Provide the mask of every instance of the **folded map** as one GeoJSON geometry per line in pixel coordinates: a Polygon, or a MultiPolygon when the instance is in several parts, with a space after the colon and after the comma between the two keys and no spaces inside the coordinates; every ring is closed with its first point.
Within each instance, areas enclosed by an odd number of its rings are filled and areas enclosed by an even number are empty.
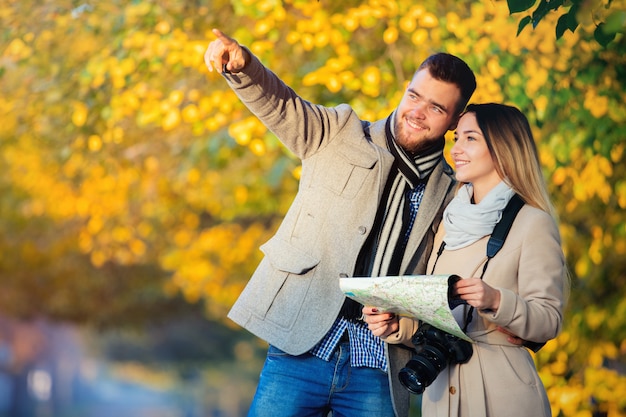
{"type": "Polygon", "coordinates": [[[461,329],[453,315],[450,307],[449,288],[452,283],[460,278],[455,275],[412,275],[408,276],[367,277],[359,278],[340,278],[340,287],[346,296],[359,302],[364,305],[376,307],[383,311],[390,312],[419,319],[451,334],[468,341],[472,341],[461,329]]]}

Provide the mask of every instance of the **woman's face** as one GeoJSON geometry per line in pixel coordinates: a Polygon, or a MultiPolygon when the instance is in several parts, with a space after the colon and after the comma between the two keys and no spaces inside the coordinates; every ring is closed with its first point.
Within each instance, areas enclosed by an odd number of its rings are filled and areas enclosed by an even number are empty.
{"type": "Polygon", "coordinates": [[[485,138],[479,127],[474,113],[466,113],[459,120],[455,134],[455,143],[451,150],[451,155],[455,165],[456,179],[461,182],[472,183],[474,190],[474,200],[476,204],[494,187],[499,183],[502,179],[497,172],[489,151],[485,138]]]}

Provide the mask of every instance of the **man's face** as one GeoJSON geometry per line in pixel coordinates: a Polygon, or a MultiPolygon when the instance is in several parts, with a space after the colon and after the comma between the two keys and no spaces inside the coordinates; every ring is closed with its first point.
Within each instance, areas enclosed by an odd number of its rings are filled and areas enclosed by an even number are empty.
{"type": "Polygon", "coordinates": [[[457,105],[461,100],[460,89],[454,84],[438,80],[432,77],[427,68],[416,73],[408,87],[397,109],[395,124],[395,132],[396,142],[405,150],[410,153],[417,154],[440,140],[447,131],[455,128],[459,116],[457,105]]]}

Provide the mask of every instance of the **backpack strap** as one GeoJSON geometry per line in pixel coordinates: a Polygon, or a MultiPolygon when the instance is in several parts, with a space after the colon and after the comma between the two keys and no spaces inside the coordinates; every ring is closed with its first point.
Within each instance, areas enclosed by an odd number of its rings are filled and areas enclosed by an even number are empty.
{"type": "Polygon", "coordinates": [[[518,212],[524,204],[523,200],[515,193],[502,212],[502,216],[498,223],[495,226],[487,244],[487,261],[485,262],[481,276],[482,279],[489,263],[489,262],[503,246],[509,231],[518,212]]]}
{"type": "MultiPolygon", "coordinates": [[[[515,218],[520,209],[523,207],[524,203],[520,196],[516,193],[511,199],[503,211],[501,219],[495,226],[487,245],[487,254],[488,260],[495,256],[502,247],[515,218]]],[[[524,346],[536,353],[545,345],[545,343],[528,341],[523,341],[523,346],[524,346]]],[[[486,264],[483,270],[483,275],[486,268],[486,264]]]]}
{"type": "MultiPolygon", "coordinates": [[[[519,211],[525,203],[518,194],[514,194],[507,204],[502,213],[502,216],[498,223],[496,224],[487,244],[487,260],[484,265],[480,278],[483,279],[486,270],[490,260],[495,256],[502,247],[517,215],[519,211]]],[[[465,333],[472,319],[474,307],[470,307],[463,330],[465,333]]]]}
{"type": "Polygon", "coordinates": [[[493,258],[502,247],[515,218],[517,214],[524,204],[524,202],[518,194],[514,194],[503,211],[501,219],[495,226],[487,245],[487,258],[493,258]]]}

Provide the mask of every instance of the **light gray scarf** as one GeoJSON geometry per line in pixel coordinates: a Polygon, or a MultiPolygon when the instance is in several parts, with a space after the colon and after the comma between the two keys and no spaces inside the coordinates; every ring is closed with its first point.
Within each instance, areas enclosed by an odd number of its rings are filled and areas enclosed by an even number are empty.
{"type": "Polygon", "coordinates": [[[502,212],[511,198],[516,193],[502,180],[478,204],[472,204],[473,188],[472,184],[466,184],[459,189],[457,194],[444,211],[444,221],[446,249],[454,250],[465,247],[492,233],[495,226],[502,216],[502,212]]]}

